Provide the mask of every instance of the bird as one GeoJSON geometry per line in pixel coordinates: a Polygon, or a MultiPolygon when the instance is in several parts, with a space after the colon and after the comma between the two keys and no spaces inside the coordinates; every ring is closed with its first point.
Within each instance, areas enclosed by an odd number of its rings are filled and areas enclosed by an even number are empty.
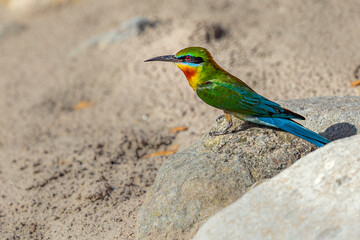
{"type": "Polygon", "coordinates": [[[224,114],[218,117],[217,120],[225,117],[227,124],[224,130],[213,135],[219,135],[226,134],[232,125],[232,116],[246,121],[286,131],[311,143],[318,147],[321,147],[330,142],[329,140],[295,122],[293,119],[305,120],[304,117],[281,106],[275,102],[271,101],[257,93],[245,83],[222,68],[217,64],[208,50],[201,47],[188,47],[179,51],[174,55],[167,55],[155,57],[145,60],[145,62],[160,61],[173,63],[182,70],[190,86],[196,93],[200,99],[209,105],[218,109],[223,110],[224,114]]]}

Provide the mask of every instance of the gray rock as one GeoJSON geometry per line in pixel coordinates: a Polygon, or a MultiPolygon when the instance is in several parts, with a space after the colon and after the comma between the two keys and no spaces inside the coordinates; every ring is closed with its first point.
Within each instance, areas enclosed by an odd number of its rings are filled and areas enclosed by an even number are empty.
{"type": "Polygon", "coordinates": [[[121,24],[116,28],[109,31],[100,35],[93,37],[83,42],[74,48],[69,52],[69,56],[72,57],[85,50],[91,47],[101,46],[105,46],[111,44],[123,41],[133,36],[138,35],[144,32],[147,27],[154,27],[158,22],[148,20],[147,18],[141,17],[135,17],[121,24]]]}
{"type": "MultiPolygon", "coordinates": [[[[155,182],[147,194],[144,204],[139,212],[137,230],[139,239],[189,239],[197,230],[200,225],[208,218],[246,193],[251,186],[274,176],[316,148],[311,144],[288,133],[244,122],[235,119],[233,128],[240,130],[235,133],[211,138],[208,134],[190,148],[167,159],[158,173],[155,182]]],[[[283,105],[305,116],[308,120],[301,122],[307,127],[331,139],[353,135],[359,130],[360,122],[359,116],[360,112],[360,97],[330,97],[328,98],[306,99],[282,102],[283,105]]],[[[220,122],[210,131],[218,131],[225,128],[225,120],[220,122]]]]}
{"type": "Polygon", "coordinates": [[[247,239],[287,239],[291,240],[304,239],[359,239],[360,235],[359,223],[360,219],[360,147],[360,134],[349,138],[338,140],[304,157],[282,173],[245,194],[242,198],[213,216],[202,226],[194,239],[198,240],[247,239]]]}
{"type": "Polygon", "coordinates": [[[16,36],[20,34],[26,30],[26,25],[20,23],[12,22],[10,23],[4,24],[0,24],[0,41],[9,37],[16,36]]]}

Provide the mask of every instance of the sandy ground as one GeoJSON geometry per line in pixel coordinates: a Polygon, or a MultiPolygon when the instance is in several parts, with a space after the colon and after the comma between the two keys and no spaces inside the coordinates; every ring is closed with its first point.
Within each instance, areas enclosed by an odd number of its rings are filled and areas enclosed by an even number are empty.
{"type": "Polygon", "coordinates": [[[170,1],[158,0],[140,1],[85,0],[72,1],[24,14],[16,13],[3,4],[0,10],[0,120],[0,239],[133,239],[137,213],[147,189],[152,183],[160,166],[167,156],[152,156],[148,154],[166,150],[171,152],[183,150],[207,131],[221,112],[209,107],[197,99],[180,71],[171,64],[159,63],[142,63],[146,59],[160,55],[172,54],[187,46],[196,45],[208,48],[220,65],[245,81],[260,93],[273,100],[335,95],[355,95],[356,91],[349,87],[354,71],[360,63],[360,3],[356,1],[232,1],[170,1]],[[79,45],[114,28],[137,16],[147,17],[154,25],[146,27],[139,35],[134,35],[120,41],[105,42],[83,49],[79,45]],[[170,129],[186,125],[187,131],[171,133],[170,129]]]}

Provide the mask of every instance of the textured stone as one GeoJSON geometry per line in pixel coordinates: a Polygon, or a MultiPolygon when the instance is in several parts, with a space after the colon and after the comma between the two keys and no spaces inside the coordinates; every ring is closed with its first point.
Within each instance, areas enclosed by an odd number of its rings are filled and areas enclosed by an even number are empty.
{"type": "Polygon", "coordinates": [[[277,176],[245,194],[242,198],[210,218],[200,229],[195,238],[196,240],[249,239],[290,239],[294,240],[301,239],[359,239],[360,233],[359,223],[360,219],[360,174],[360,134],[349,138],[338,140],[308,155],[300,160],[277,176]]]}
{"type": "MultiPolygon", "coordinates": [[[[233,129],[237,129],[234,134],[227,134],[222,136],[212,137],[207,134],[198,142],[188,149],[168,159],[161,168],[151,189],[147,194],[146,198],[138,217],[138,238],[143,239],[187,239],[193,235],[198,228],[199,224],[246,193],[253,184],[271,178],[290,165],[316,148],[311,144],[288,133],[243,122],[239,120],[235,120],[233,129]]],[[[329,98],[306,99],[282,102],[284,106],[305,116],[308,120],[301,122],[307,127],[317,132],[322,132],[325,137],[335,139],[356,134],[360,125],[359,114],[360,116],[359,97],[327,97],[329,98]]],[[[225,127],[225,120],[219,122],[211,131],[219,131],[225,127]]]]}

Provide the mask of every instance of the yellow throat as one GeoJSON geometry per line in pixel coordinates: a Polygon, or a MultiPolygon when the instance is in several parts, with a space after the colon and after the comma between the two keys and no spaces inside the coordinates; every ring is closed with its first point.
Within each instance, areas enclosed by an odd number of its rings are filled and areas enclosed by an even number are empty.
{"type": "Polygon", "coordinates": [[[199,77],[200,67],[195,67],[184,64],[179,63],[175,63],[176,66],[182,70],[186,77],[190,86],[196,91],[198,83],[199,83],[199,77]]]}

